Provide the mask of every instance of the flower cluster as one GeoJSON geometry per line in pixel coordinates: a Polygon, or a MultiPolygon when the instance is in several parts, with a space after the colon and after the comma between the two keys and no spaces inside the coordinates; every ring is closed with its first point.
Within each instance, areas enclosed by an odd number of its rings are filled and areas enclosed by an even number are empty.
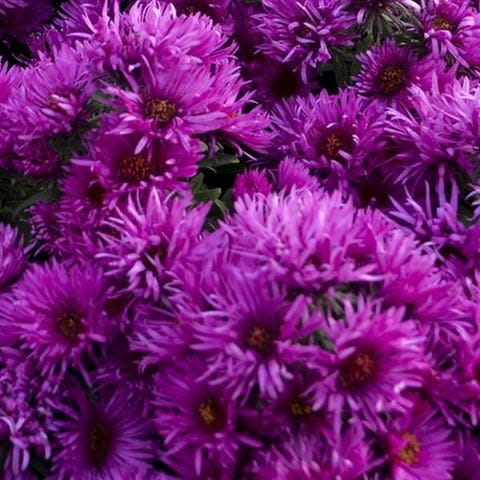
{"type": "Polygon", "coordinates": [[[9,480],[426,480],[479,479],[480,465],[480,66],[480,4],[464,0],[105,0],[0,0],[0,477],[9,480]]]}

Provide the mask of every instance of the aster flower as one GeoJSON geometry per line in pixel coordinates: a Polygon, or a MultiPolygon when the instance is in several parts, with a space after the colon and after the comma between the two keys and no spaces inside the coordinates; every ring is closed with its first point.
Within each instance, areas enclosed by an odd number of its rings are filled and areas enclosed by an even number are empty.
{"type": "Polygon", "coordinates": [[[52,56],[48,57],[43,54],[35,65],[24,73],[22,84],[19,94],[13,97],[12,108],[21,121],[18,128],[20,140],[28,140],[34,133],[37,138],[41,132],[49,138],[61,132],[71,133],[75,127],[82,119],[83,109],[94,90],[91,74],[84,59],[70,47],[64,45],[60,49],[52,51],[52,56]]]}
{"type": "MultiPolygon", "coordinates": [[[[325,406],[335,414],[335,431],[340,432],[340,418],[346,411],[360,416],[373,428],[377,428],[383,414],[398,411],[407,411],[411,404],[404,394],[405,389],[420,387],[426,366],[423,354],[423,337],[412,321],[404,320],[404,310],[398,309],[381,310],[380,304],[373,304],[360,297],[355,311],[349,301],[344,304],[345,317],[344,323],[328,317],[324,329],[326,336],[332,344],[335,352],[331,354],[332,368],[326,376],[311,388],[315,393],[313,406],[317,408],[325,406]]],[[[322,371],[326,368],[324,356],[319,356],[318,366],[322,371]]]]}
{"type": "Polygon", "coordinates": [[[182,144],[188,150],[190,138],[202,134],[216,135],[236,146],[240,143],[255,149],[264,149],[270,138],[263,131],[269,122],[259,109],[255,108],[247,113],[241,111],[249,104],[250,94],[239,95],[244,84],[240,77],[237,66],[231,60],[219,61],[209,70],[203,65],[192,65],[184,60],[161,68],[155,65],[143,65],[141,81],[124,72],[131,91],[111,86],[106,91],[116,99],[111,105],[120,109],[119,125],[112,129],[112,133],[123,135],[134,132],[141,135],[137,151],[156,138],[182,144]]]}
{"type": "Polygon", "coordinates": [[[164,189],[186,190],[183,181],[195,175],[201,157],[200,152],[200,143],[192,139],[186,139],[186,147],[169,141],[152,141],[148,147],[142,147],[140,135],[115,135],[107,131],[109,127],[105,126],[98,134],[98,136],[90,150],[91,159],[79,159],[78,163],[91,167],[98,176],[101,185],[109,191],[122,192],[132,192],[148,186],[155,185],[164,189]]]}
{"type": "Polygon", "coordinates": [[[334,445],[323,442],[316,436],[295,436],[287,437],[283,443],[278,447],[273,448],[271,452],[260,455],[253,468],[254,480],[329,480],[333,478],[342,478],[342,480],[354,480],[367,471],[370,463],[368,445],[363,438],[363,431],[357,427],[349,427],[334,445]]]}
{"type": "Polygon", "coordinates": [[[273,107],[277,102],[300,95],[307,95],[314,86],[313,80],[311,85],[305,83],[302,79],[299,71],[292,71],[290,65],[270,59],[269,57],[259,53],[254,56],[252,61],[243,65],[246,75],[253,83],[255,87],[255,97],[264,105],[268,107],[273,107]]]}
{"type": "Polygon", "coordinates": [[[251,196],[257,193],[263,194],[265,195],[271,192],[272,187],[265,172],[261,170],[252,169],[244,172],[236,177],[235,183],[232,192],[235,199],[247,195],[251,196]]]}
{"type": "Polygon", "coordinates": [[[10,112],[8,108],[8,103],[12,95],[21,84],[22,70],[14,67],[10,68],[7,65],[0,62],[0,168],[9,168],[11,163],[12,150],[15,143],[15,137],[12,132],[10,112]]]}
{"type": "Polygon", "coordinates": [[[209,296],[209,300],[213,308],[199,316],[195,325],[195,340],[191,348],[208,354],[209,358],[207,374],[213,376],[216,382],[227,385],[233,397],[244,401],[257,386],[262,394],[275,399],[278,392],[283,391],[285,381],[292,377],[287,366],[300,361],[304,358],[304,351],[298,343],[318,327],[318,322],[308,314],[308,300],[301,295],[288,303],[286,295],[274,282],[270,282],[261,275],[236,269],[232,266],[225,266],[225,271],[218,280],[219,284],[209,296]]]}
{"type": "Polygon", "coordinates": [[[462,297],[459,284],[450,278],[446,278],[442,271],[435,266],[436,258],[434,253],[422,251],[417,245],[413,237],[408,236],[396,230],[391,236],[384,239],[385,244],[377,249],[378,274],[384,275],[384,280],[379,293],[381,298],[389,305],[399,307],[403,306],[407,307],[409,316],[420,321],[427,327],[453,332],[463,328],[461,303],[462,297]]]}
{"type": "Polygon", "coordinates": [[[18,229],[0,223],[0,291],[8,287],[10,283],[16,279],[26,266],[27,261],[24,249],[22,245],[23,241],[19,235],[18,229]]]}
{"type": "Polygon", "coordinates": [[[39,364],[41,371],[47,374],[57,367],[63,372],[70,366],[74,365],[86,374],[84,367],[84,354],[91,353],[94,345],[106,341],[108,334],[105,314],[103,310],[105,297],[102,271],[90,264],[68,266],[54,261],[44,265],[33,265],[15,286],[10,294],[1,300],[0,316],[2,327],[1,341],[2,345],[18,344],[32,356],[39,364]]]}
{"type": "Polygon", "coordinates": [[[435,185],[435,189],[431,188],[428,182],[425,186],[426,190],[424,202],[417,201],[408,193],[404,205],[392,198],[395,209],[389,212],[398,222],[415,233],[417,239],[423,243],[432,244],[440,260],[448,262],[452,256],[461,261],[465,258],[463,246],[467,239],[467,229],[458,218],[458,212],[460,196],[459,189],[457,182],[453,181],[449,187],[444,178],[440,177],[435,185]]]}
{"type": "Polygon", "coordinates": [[[439,68],[438,63],[432,58],[426,57],[419,59],[409,47],[401,47],[392,39],[386,39],[381,46],[375,46],[363,54],[358,55],[358,59],[362,64],[361,73],[354,79],[356,91],[361,94],[376,101],[391,105],[400,102],[405,102],[408,98],[408,87],[416,85],[423,89],[429,88],[431,73],[439,68]]]}
{"type": "Polygon", "coordinates": [[[255,16],[258,30],[264,37],[263,41],[258,48],[266,55],[281,62],[288,63],[300,69],[303,81],[307,82],[307,71],[309,67],[315,69],[319,64],[331,59],[331,48],[351,45],[353,36],[347,31],[354,23],[354,16],[347,11],[347,3],[343,1],[317,0],[305,0],[293,2],[286,0],[265,0],[263,4],[264,12],[255,16]]]}
{"type": "Polygon", "coordinates": [[[50,458],[51,448],[48,433],[48,424],[52,419],[52,413],[49,404],[55,396],[50,392],[51,388],[50,382],[53,378],[45,381],[40,378],[34,363],[28,360],[19,352],[12,349],[4,348],[1,353],[0,388],[0,427],[2,448],[6,448],[7,455],[3,467],[2,477],[13,478],[23,478],[28,475],[26,471],[33,453],[42,458],[46,459],[50,458]]]}
{"type": "Polygon", "coordinates": [[[427,179],[436,181],[440,174],[454,175],[457,170],[471,173],[477,154],[476,150],[478,131],[478,98],[480,90],[473,88],[468,78],[460,81],[454,81],[442,94],[436,87],[430,94],[415,86],[411,88],[413,110],[407,111],[403,109],[389,109],[385,127],[386,133],[397,146],[397,151],[391,161],[398,172],[398,181],[415,176],[416,183],[427,179]]]}
{"type": "Polygon", "coordinates": [[[28,210],[31,215],[30,221],[32,232],[34,248],[39,252],[44,251],[54,255],[58,255],[58,243],[61,238],[61,229],[60,220],[58,216],[58,206],[57,204],[39,201],[28,210]]]}
{"type": "Polygon", "coordinates": [[[313,191],[319,190],[319,182],[309,171],[303,164],[290,157],[286,157],[279,165],[276,174],[276,184],[279,189],[289,192],[295,189],[300,189],[304,188],[313,191]]]}
{"type": "Polygon", "coordinates": [[[55,420],[52,425],[56,440],[53,471],[59,480],[69,479],[74,480],[95,480],[101,478],[106,480],[131,479],[148,470],[148,462],[153,459],[153,443],[149,438],[153,430],[150,420],[140,406],[138,398],[129,398],[121,387],[116,389],[100,393],[94,402],[77,387],[67,391],[67,400],[55,407],[63,414],[63,419],[55,420]]]}
{"type": "Polygon", "coordinates": [[[158,380],[155,403],[157,410],[155,421],[157,429],[164,436],[168,456],[187,449],[194,461],[195,474],[202,478],[209,478],[205,473],[210,463],[217,463],[222,466],[223,471],[230,471],[235,462],[235,455],[241,444],[259,448],[260,443],[237,430],[237,423],[244,409],[232,401],[228,390],[222,387],[211,385],[203,374],[204,366],[201,358],[189,357],[183,361],[179,368],[167,370],[158,380]]]}
{"type": "Polygon", "coordinates": [[[374,108],[365,106],[362,100],[353,91],[343,90],[337,95],[329,96],[325,91],[321,92],[314,107],[311,112],[304,128],[302,148],[308,164],[326,175],[333,173],[342,181],[348,178],[355,178],[361,175],[365,168],[364,159],[373,154],[382,144],[380,125],[378,121],[378,114],[374,108]]]}
{"type": "Polygon", "coordinates": [[[420,403],[415,406],[411,413],[400,418],[388,430],[389,459],[391,463],[392,479],[397,480],[404,479],[413,480],[419,478],[425,478],[433,475],[440,480],[447,480],[451,478],[450,473],[453,467],[456,451],[451,432],[447,429],[442,421],[426,403],[420,403]]]}
{"type": "Polygon", "coordinates": [[[167,197],[158,190],[153,187],[146,197],[141,195],[129,196],[126,208],[116,208],[115,213],[106,223],[111,229],[111,234],[104,235],[104,243],[98,248],[97,257],[105,266],[106,274],[113,277],[127,275],[129,280],[129,290],[141,298],[159,300],[164,285],[171,277],[172,270],[186,258],[198,240],[209,208],[209,204],[201,205],[189,211],[186,210],[189,204],[189,200],[171,196],[167,197]]]}
{"type": "Polygon", "coordinates": [[[331,444],[335,442],[333,427],[333,415],[325,408],[314,408],[315,397],[312,393],[312,386],[318,381],[318,375],[312,370],[308,370],[302,366],[292,369],[292,378],[286,382],[284,390],[274,399],[261,399],[266,403],[261,412],[261,429],[266,432],[271,432],[275,442],[278,438],[279,429],[285,437],[295,433],[299,435],[317,435],[324,439],[327,444],[331,444]]]}
{"type": "Polygon", "coordinates": [[[371,281],[375,278],[370,274],[375,267],[366,254],[360,263],[353,255],[355,249],[365,245],[360,232],[364,229],[361,222],[356,220],[363,215],[357,212],[350,201],[343,201],[340,193],[336,192],[330,196],[321,191],[291,190],[288,195],[284,193],[238,199],[235,203],[235,216],[227,219],[221,230],[227,233],[235,246],[235,250],[242,257],[255,259],[256,264],[266,269],[281,282],[293,289],[303,289],[310,292],[326,291],[329,286],[349,282],[371,281]]]}
{"type": "Polygon", "coordinates": [[[121,13],[116,1],[111,10],[109,5],[105,4],[100,17],[91,21],[84,17],[89,29],[87,34],[82,32],[83,28],[77,33],[79,38],[88,40],[85,49],[89,57],[102,73],[110,74],[116,72],[121,75],[135,72],[135,76],[150,65],[168,67],[181,61],[191,64],[199,64],[210,65],[228,58],[233,52],[234,47],[225,44],[225,39],[220,26],[215,25],[209,17],[202,15],[179,15],[173,4],[157,0],[134,2],[127,13],[121,13]]]}
{"type": "Polygon", "coordinates": [[[478,47],[478,36],[480,32],[480,14],[471,8],[469,0],[427,0],[422,2],[422,13],[421,17],[425,38],[429,44],[433,55],[439,57],[443,57],[447,55],[455,62],[457,62],[466,67],[468,66],[465,56],[469,57],[469,51],[478,47]]]}

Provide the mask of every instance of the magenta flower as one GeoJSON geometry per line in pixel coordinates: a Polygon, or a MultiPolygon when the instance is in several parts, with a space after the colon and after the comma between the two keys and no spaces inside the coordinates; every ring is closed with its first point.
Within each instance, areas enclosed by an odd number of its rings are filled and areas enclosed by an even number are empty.
{"type": "Polygon", "coordinates": [[[147,196],[140,194],[129,196],[126,208],[116,208],[114,213],[106,223],[112,232],[103,235],[103,242],[98,248],[96,257],[103,263],[107,276],[121,278],[126,275],[129,281],[129,290],[140,298],[158,300],[162,294],[165,283],[171,279],[172,270],[183,262],[199,239],[210,204],[203,204],[187,212],[189,200],[171,196],[167,197],[159,190],[152,188],[147,196]]]}
{"type": "Polygon", "coordinates": [[[84,355],[92,352],[93,346],[105,342],[108,336],[107,321],[104,311],[105,293],[102,271],[90,264],[68,265],[54,261],[45,265],[33,265],[15,286],[10,295],[1,299],[0,316],[2,327],[0,344],[9,346],[18,344],[32,356],[39,365],[42,372],[46,374],[58,367],[62,373],[71,365],[78,368],[85,374],[84,355]]]}
{"type": "Polygon", "coordinates": [[[232,192],[235,199],[245,196],[251,196],[258,193],[265,195],[269,194],[273,189],[265,171],[253,169],[252,170],[248,170],[237,176],[232,192]]]}
{"type": "Polygon", "coordinates": [[[368,470],[370,463],[368,445],[364,440],[362,430],[357,427],[349,427],[334,445],[327,444],[318,437],[312,435],[308,436],[304,435],[287,437],[284,442],[270,452],[260,455],[253,468],[255,480],[330,480],[334,478],[340,478],[344,480],[355,480],[368,470]]]}
{"type": "Polygon", "coordinates": [[[237,430],[237,424],[244,409],[231,400],[230,392],[222,387],[211,385],[203,374],[205,369],[201,358],[187,357],[178,368],[169,369],[158,376],[155,404],[157,408],[155,422],[158,432],[164,436],[168,456],[186,449],[194,464],[194,473],[200,477],[206,474],[210,463],[221,465],[224,471],[230,471],[234,466],[236,453],[242,444],[258,448],[260,443],[237,430]]]}
{"type": "Polygon", "coordinates": [[[479,44],[478,36],[480,32],[480,14],[471,7],[469,0],[423,0],[421,19],[423,25],[424,37],[428,43],[434,56],[439,57],[449,56],[454,61],[466,67],[470,66],[466,59],[471,56],[470,51],[478,48],[479,44]]]}
{"type": "Polygon", "coordinates": [[[347,179],[354,179],[365,173],[366,159],[382,146],[383,140],[380,135],[381,132],[378,113],[375,108],[366,106],[360,97],[350,90],[343,90],[337,95],[330,96],[324,90],[320,93],[315,104],[303,129],[303,135],[302,148],[308,165],[319,170],[325,176],[331,174],[341,182],[347,179]]]}
{"type": "Polygon", "coordinates": [[[419,59],[409,47],[399,47],[393,39],[386,39],[382,45],[373,47],[364,53],[357,56],[362,65],[361,73],[354,79],[357,92],[375,101],[391,105],[408,100],[408,90],[412,85],[416,85],[423,89],[429,88],[431,73],[438,69],[438,63],[433,58],[427,57],[419,59]]]}
{"type": "Polygon", "coordinates": [[[259,48],[264,54],[281,62],[291,64],[294,69],[299,68],[304,82],[307,83],[307,72],[309,68],[316,69],[319,63],[324,63],[331,58],[331,48],[352,45],[353,35],[348,30],[355,24],[355,17],[347,11],[347,5],[346,1],[316,0],[304,0],[293,2],[286,0],[265,0],[263,4],[264,12],[255,16],[258,31],[264,36],[259,48]]]}
{"type": "Polygon", "coordinates": [[[451,478],[450,473],[452,469],[457,451],[452,440],[452,435],[443,422],[427,404],[418,403],[410,414],[402,417],[391,426],[388,433],[389,459],[391,463],[392,475],[392,480],[412,480],[433,475],[440,480],[447,480],[451,478]]]}
{"type": "Polygon", "coordinates": [[[262,394],[273,398],[283,390],[285,381],[292,378],[288,366],[303,360],[305,352],[299,342],[318,327],[318,323],[308,314],[308,300],[301,295],[288,303],[285,293],[272,282],[268,282],[260,275],[230,267],[223,275],[230,280],[224,285],[225,280],[219,279],[222,284],[217,286],[210,296],[211,310],[200,314],[195,326],[195,340],[191,348],[209,355],[207,372],[216,378],[216,382],[227,385],[233,398],[240,398],[243,402],[257,386],[262,394]]]}
{"type": "Polygon", "coordinates": [[[121,388],[100,393],[94,402],[78,388],[69,390],[66,402],[58,403],[57,408],[64,418],[55,420],[52,426],[56,440],[53,471],[59,480],[96,480],[100,478],[107,480],[134,479],[140,474],[148,470],[148,462],[153,459],[153,442],[149,439],[154,427],[139,405],[138,399],[129,399],[121,388]]]}
{"type": "Polygon", "coordinates": [[[2,440],[2,448],[6,447],[6,458],[3,467],[2,478],[27,478],[27,471],[33,453],[44,459],[49,459],[51,452],[50,439],[48,438],[49,424],[52,420],[52,413],[49,403],[54,397],[51,392],[51,383],[55,376],[45,380],[40,377],[34,363],[26,359],[18,351],[11,349],[3,349],[1,355],[0,392],[0,433],[2,440]]]}
{"type": "Polygon", "coordinates": [[[23,245],[23,241],[19,234],[18,229],[0,223],[0,291],[7,288],[22,272],[26,266],[27,261],[23,245]]]}
{"type": "MultiPolygon", "coordinates": [[[[344,304],[345,319],[341,322],[332,318],[327,319],[326,324],[323,328],[334,352],[329,360],[323,355],[318,355],[318,368],[322,371],[327,368],[328,372],[324,379],[317,382],[312,388],[315,393],[314,408],[326,407],[334,413],[336,432],[340,432],[341,418],[347,411],[364,419],[371,428],[380,428],[383,413],[406,412],[412,404],[404,394],[407,389],[420,387],[426,367],[423,351],[423,337],[412,321],[404,320],[404,310],[398,309],[381,310],[380,304],[373,304],[360,298],[356,311],[348,301],[344,304]],[[325,364],[331,361],[330,365],[325,364]]],[[[311,361],[317,363],[314,356],[311,361]]]]}

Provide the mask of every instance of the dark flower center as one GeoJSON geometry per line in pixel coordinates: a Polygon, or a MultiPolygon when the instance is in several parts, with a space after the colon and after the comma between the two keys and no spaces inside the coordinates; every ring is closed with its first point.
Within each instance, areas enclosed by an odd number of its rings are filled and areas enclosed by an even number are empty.
{"type": "Polygon", "coordinates": [[[435,30],[446,30],[451,32],[455,32],[456,28],[455,24],[447,20],[443,17],[439,15],[438,15],[432,20],[432,25],[435,30]]]}
{"type": "Polygon", "coordinates": [[[271,86],[272,90],[274,94],[277,98],[286,98],[290,97],[299,93],[301,88],[301,82],[298,75],[294,72],[289,70],[282,70],[274,76],[271,86]]]}
{"type": "Polygon", "coordinates": [[[246,342],[247,346],[259,354],[263,356],[267,356],[273,351],[274,341],[277,335],[277,332],[259,325],[255,325],[249,329],[247,333],[246,342]]]}
{"type": "Polygon", "coordinates": [[[193,15],[198,13],[209,16],[211,15],[211,13],[210,9],[206,6],[200,5],[202,6],[189,4],[182,9],[182,13],[186,15],[193,15]]]}
{"type": "Polygon", "coordinates": [[[293,416],[298,418],[302,418],[309,417],[313,414],[313,410],[312,406],[300,397],[295,398],[290,404],[290,410],[293,416]]]}
{"type": "Polygon", "coordinates": [[[119,174],[123,180],[132,183],[136,183],[148,180],[153,173],[153,166],[145,154],[142,153],[137,155],[130,155],[121,159],[119,166],[119,174]]]}
{"type": "Polygon", "coordinates": [[[86,195],[87,200],[94,206],[98,208],[102,206],[105,194],[106,194],[106,190],[103,186],[98,183],[93,183],[87,188],[86,195]]]}
{"type": "Polygon", "coordinates": [[[377,88],[380,93],[384,95],[389,96],[393,95],[397,93],[404,88],[406,81],[405,71],[402,67],[394,65],[386,67],[382,73],[379,77],[377,83],[377,88]]]}
{"type": "Polygon", "coordinates": [[[344,131],[340,129],[335,129],[328,132],[323,140],[319,146],[319,153],[323,155],[329,159],[339,161],[343,159],[339,153],[341,151],[348,152],[352,150],[353,144],[352,137],[344,131]]]}
{"type": "Polygon", "coordinates": [[[163,264],[168,254],[168,247],[163,242],[158,245],[152,245],[146,248],[143,252],[141,258],[143,264],[146,270],[156,273],[155,260],[157,257],[163,264]]]}
{"type": "Polygon", "coordinates": [[[84,332],[84,328],[81,322],[81,317],[77,313],[71,312],[66,313],[62,313],[57,319],[57,326],[61,334],[68,340],[74,342],[78,341],[78,335],[84,332]]]}
{"type": "Polygon", "coordinates": [[[176,115],[177,111],[176,105],[168,100],[160,99],[151,99],[146,102],[144,109],[145,109],[145,114],[148,118],[155,119],[161,126],[165,125],[176,115]]]}
{"type": "Polygon", "coordinates": [[[480,384],[480,363],[476,363],[474,367],[473,368],[473,376],[476,381],[480,384]]]}
{"type": "Polygon", "coordinates": [[[198,411],[201,419],[208,430],[218,431],[224,428],[226,421],[226,417],[224,409],[222,407],[216,400],[209,398],[200,404],[198,411]]]}
{"type": "Polygon", "coordinates": [[[101,465],[105,460],[108,455],[112,445],[112,434],[108,427],[102,422],[95,422],[89,431],[87,449],[89,457],[92,463],[97,466],[101,465]]]}
{"type": "Polygon", "coordinates": [[[373,355],[372,352],[360,349],[345,359],[340,366],[339,373],[339,379],[342,386],[352,390],[358,389],[370,382],[376,377],[378,367],[373,355]]]}
{"type": "Polygon", "coordinates": [[[407,432],[402,435],[402,439],[406,442],[405,446],[397,452],[397,456],[400,461],[409,465],[415,465],[419,463],[420,457],[419,458],[420,450],[420,444],[416,436],[411,433],[407,432]]]}

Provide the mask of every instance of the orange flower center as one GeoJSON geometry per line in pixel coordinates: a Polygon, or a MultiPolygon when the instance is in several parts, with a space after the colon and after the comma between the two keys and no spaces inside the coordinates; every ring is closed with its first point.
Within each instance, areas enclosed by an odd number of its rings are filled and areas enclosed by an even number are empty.
{"type": "Polygon", "coordinates": [[[165,125],[175,116],[177,112],[177,108],[175,104],[167,100],[161,99],[151,99],[146,102],[144,109],[145,114],[148,118],[155,119],[161,126],[165,125]]]}
{"type": "Polygon", "coordinates": [[[409,465],[415,465],[419,463],[420,459],[419,455],[420,453],[420,444],[416,436],[408,432],[407,432],[402,435],[402,439],[407,443],[403,448],[398,451],[397,456],[400,461],[409,465]]]}
{"type": "Polygon", "coordinates": [[[435,30],[446,30],[452,32],[456,31],[456,25],[453,23],[447,20],[443,17],[439,15],[437,16],[436,16],[432,22],[432,25],[435,30]]]}
{"type": "Polygon", "coordinates": [[[403,68],[399,66],[392,65],[385,68],[378,80],[378,90],[384,95],[393,95],[400,91],[404,87],[405,83],[405,72],[403,68]]]}
{"type": "Polygon", "coordinates": [[[153,167],[151,162],[150,162],[145,154],[142,153],[137,155],[129,155],[120,159],[119,169],[119,173],[122,179],[130,183],[136,183],[148,180],[153,173],[153,167]]]}

